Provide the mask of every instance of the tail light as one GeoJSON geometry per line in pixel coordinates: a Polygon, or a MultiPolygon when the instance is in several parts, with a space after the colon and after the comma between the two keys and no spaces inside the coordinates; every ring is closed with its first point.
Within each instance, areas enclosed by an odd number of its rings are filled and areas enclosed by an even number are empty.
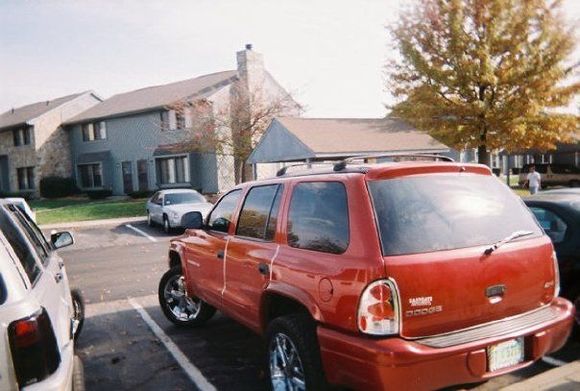
{"type": "Polygon", "coordinates": [[[556,253],[557,252],[553,251],[552,256],[554,271],[554,297],[555,297],[559,296],[560,290],[560,280],[559,265],[556,253]]]}
{"type": "Polygon", "coordinates": [[[376,335],[390,335],[399,333],[399,316],[398,293],[395,284],[389,280],[378,280],[368,285],[361,297],[358,310],[358,326],[360,331],[367,334],[376,335]]]}
{"type": "Polygon", "coordinates": [[[27,385],[35,383],[44,379],[56,371],[60,363],[60,356],[57,345],[51,322],[45,309],[43,309],[29,317],[17,320],[11,323],[8,328],[10,345],[15,372],[18,383],[21,388],[27,385]]]}

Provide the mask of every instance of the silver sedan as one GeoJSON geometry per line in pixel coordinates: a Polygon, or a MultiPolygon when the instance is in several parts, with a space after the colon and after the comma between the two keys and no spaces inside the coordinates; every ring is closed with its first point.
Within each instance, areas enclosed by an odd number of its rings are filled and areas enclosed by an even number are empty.
{"type": "Polygon", "coordinates": [[[168,189],[156,192],[147,202],[146,207],[148,222],[150,226],[157,224],[161,224],[165,232],[169,233],[172,229],[181,227],[181,218],[186,213],[194,211],[200,211],[204,219],[214,205],[206,201],[203,195],[194,190],[188,189],[168,189]]]}

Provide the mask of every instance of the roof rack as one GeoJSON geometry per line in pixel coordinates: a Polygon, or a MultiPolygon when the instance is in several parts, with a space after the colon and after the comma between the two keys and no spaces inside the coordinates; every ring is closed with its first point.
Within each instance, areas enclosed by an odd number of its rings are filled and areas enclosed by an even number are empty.
{"type": "Polygon", "coordinates": [[[299,163],[283,167],[277,171],[276,176],[278,177],[282,176],[286,174],[288,169],[297,167],[306,166],[310,169],[313,164],[319,165],[320,164],[335,165],[338,163],[328,162],[308,162],[304,163],[299,163]]]}
{"type": "Polygon", "coordinates": [[[381,154],[376,154],[355,156],[347,158],[335,164],[334,163],[333,171],[340,171],[346,168],[346,166],[356,160],[364,159],[391,158],[409,157],[410,158],[431,158],[435,160],[438,160],[450,162],[456,162],[453,158],[447,156],[435,154],[409,153],[385,153],[381,154]]]}

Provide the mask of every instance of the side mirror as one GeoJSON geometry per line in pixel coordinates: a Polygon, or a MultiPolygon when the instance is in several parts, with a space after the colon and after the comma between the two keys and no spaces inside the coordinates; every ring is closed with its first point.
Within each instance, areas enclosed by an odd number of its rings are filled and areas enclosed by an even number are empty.
{"type": "Polygon", "coordinates": [[[193,212],[189,212],[183,215],[181,221],[181,226],[185,229],[202,229],[203,227],[203,219],[202,215],[199,211],[195,211],[193,212]]]}
{"type": "Polygon", "coordinates": [[[71,233],[67,231],[63,231],[65,232],[58,232],[51,235],[51,242],[54,248],[57,249],[69,246],[73,244],[74,244],[74,239],[71,233]]]}

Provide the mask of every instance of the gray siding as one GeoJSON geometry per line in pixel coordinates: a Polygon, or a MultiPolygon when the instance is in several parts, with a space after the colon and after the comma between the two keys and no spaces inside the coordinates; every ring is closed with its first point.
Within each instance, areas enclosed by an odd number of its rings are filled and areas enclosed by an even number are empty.
{"type": "MultiPolygon", "coordinates": [[[[80,156],[87,153],[110,151],[111,155],[111,162],[107,165],[103,164],[103,177],[104,187],[112,189],[114,195],[124,195],[121,161],[132,161],[133,189],[138,189],[138,182],[137,161],[144,159],[148,161],[148,181],[149,191],[158,189],[155,159],[162,156],[154,156],[155,151],[160,145],[176,143],[188,136],[184,131],[162,131],[160,125],[160,112],[150,112],[137,115],[105,120],[106,124],[107,140],[83,141],[81,125],[76,125],[69,127],[69,134],[73,155],[72,160],[75,178],[79,184],[77,165],[80,156]]],[[[212,176],[216,176],[215,172],[206,172],[205,168],[211,168],[211,156],[200,157],[199,154],[174,154],[177,156],[188,155],[189,159],[191,187],[206,192],[213,192],[212,176]]]]}

